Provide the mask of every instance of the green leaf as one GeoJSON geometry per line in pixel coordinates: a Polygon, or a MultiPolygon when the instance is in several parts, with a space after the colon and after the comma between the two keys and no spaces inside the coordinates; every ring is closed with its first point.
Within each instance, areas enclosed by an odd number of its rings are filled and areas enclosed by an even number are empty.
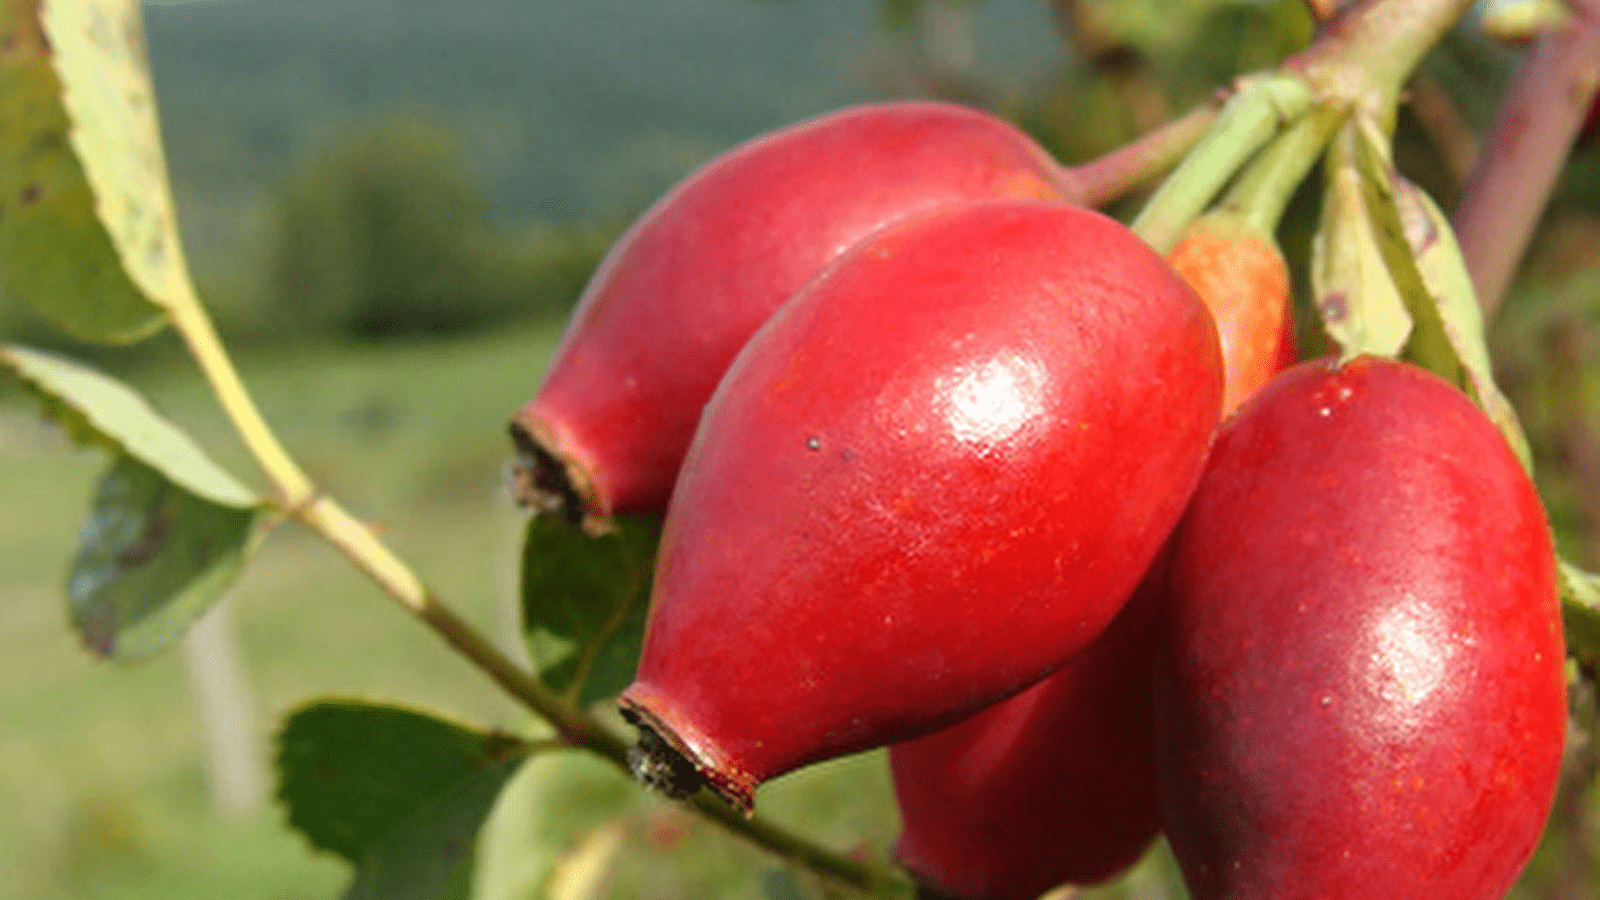
{"type": "Polygon", "coordinates": [[[6,294],[25,300],[68,331],[93,342],[130,342],[150,335],[180,306],[195,302],[179,241],[145,51],[139,5],[133,0],[84,0],[44,3],[40,0],[0,0],[0,117],[7,125],[0,133],[0,274],[6,294]]]}
{"type": "Polygon", "coordinates": [[[99,483],[89,520],[83,527],[77,551],[69,566],[66,591],[71,619],[87,646],[101,656],[127,661],[151,656],[175,642],[231,585],[254,546],[265,510],[259,507],[236,507],[211,502],[187,491],[130,455],[119,455],[99,483]]]}
{"type": "Polygon", "coordinates": [[[47,415],[61,423],[76,440],[131,455],[158,471],[184,489],[200,497],[222,505],[244,507],[261,505],[262,498],[215,463],[188,435],[152,409],[142,396],[122,382],[59,356],[16,345],[0,345],[0,366],[10,369],[41,402],[47,415]]]}
{"type": "Polygon", "coordinates": [[[1406,356],[1462,388],[1483,408],[1512,447],[1526,471],[1532,472],[1532,454],[1515,411],[1495,383],[1481,313],[1463,256],[1446,217],[1426,193],[1398,175],[1389,160],[1381,138],[1371,126],[1364,128],[1356,156],[1363,178],[1363,190],[1389,270],[1416,325],[1406,349],[1406,356]]]}
{"type": "Polygon", "coordinates": [[[765,872],[762,877],[762,891],[767,900],[813,900],[813,892],[809,891],[796,873],[791,868],[775,868],[765,872]]]}
{"type": "Polygon", "coordinates": [[[102,447],[114,453],[113,464],[101,480],[66,581],[70,616],[86,644],[99,655],[130,661],[150,655],[173,643],[232,583],[258,539],[269,508],[265,500],[220,468],[184,433],[153,410],[138,393],[112,378],[51,355],[12,345],[0,345],[0,368],[16,375],[49,417],[58,422],[79,442],[102,447]]]}
{"type": "Polygon", "coordinates": [[[477,833],[503,787],[527,756],[524,744],[515,737],[467,728],[411,709],[349,701],[318,701],[291,713],[278,741],[279,798],[287,807],[290,823],[316,847],[339,855],[356,867],[354,877],[344,896],[348,900],[465,900],[470,896],[471,872],[477,833]]]}
{"type": "Polygon", "coordinates": [[[1561,559],[1559,563],[1560,586],[1563,620],[1569,654],[1590,666],[1600,664],[1600,577],[1561,559]]]}
{"type": "Polygon", "coordinates": [[[1404,349],[1406,357],[1465,390],[1472,386],[1465,367],[1446,334],[1438,299],[1434,297],[1422,275],[1395,199],[1394,173],[1387,157],[1387,148],[1382,138],[1374,134],[1375,128],[1357,121],[1355,128],[1359,134],[1353,153],[1359,173],[1363,199],[1382,259],[1414,326],[1404,349]]]}
{"type": "Polygon", "coordinates": [[[1321,221],[1312,242],[1311,277],[1317,307],[1325,328],[1346,359],[1365,354],[1394,358],[1405,344],[1412,323],[1391,275],[1363,197],[1362,177],[1355,160],[1355,125],[1348,122],[1334,139],[1327,158],[1326,185],[1321,221]]]}
{"type": "Polygon", "coordinates": [[[1395,183],[1397,200],[1419,270],[1441,316],[1446,338],[1455,350],[1467,376],[1469,391],[1514,449],[1526,472],[1532,472],[1532,452],[1517,413],[1495,382],[1481,311],[1463,255],[1447,218],[1425,191],[1398,176],[1395,183]]]}
{"type": "Polygon", "coordinates": [[[637,666],[649,598],[655,551],[660,532],[660,518],[651,516],[619,516],[611,533],[592,538],[548,517],[535,517],[528,525],[522,567],[524,635],[536,668],[548,683],[584,704],[615,696],[629,683],[637,666]]]}

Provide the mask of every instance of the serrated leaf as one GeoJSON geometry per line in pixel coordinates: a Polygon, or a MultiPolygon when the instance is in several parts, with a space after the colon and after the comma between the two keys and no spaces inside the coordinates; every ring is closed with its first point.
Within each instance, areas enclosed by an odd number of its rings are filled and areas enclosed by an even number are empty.
{"type": "Polygon", "coordinates": [[[0,365],[14,373],[43,405],[48,416],[61,423],[76,440],[132,455],[194,495],[225,506],[244,507],[261,505],[262,498],[215,463],[189,436],[155,411],[141,395],[118,380],[58,356],[16,345],[0,345],[0,365]]]}
{"type": "Polygon", "coordinates": [[[178,304],[195,302],[179,243],[146,57],[139,6],[134,0],[0,0],[0,117],[7,125],[0,133],[0,280],[6,294],[24,300],[70,332],[93,342],[131,342],[155,332],[178,304]]]}
{"type": "Polygon", "coordinates": [[[1569,654],[1590,666],[1600,664],[1600,577],[1563,560],[1559,564],[1560,587],[1563,620],[1569,654]]]}
{"type": "Polygon", "coordinates": [[[1532,470],[1531,452],[1516,413],[1495,384],[1481,314],[1466,265],[1447,219],[1425,193],[1399,176],[1392,167],[1380,137],[1369,127],[1363,129],[1356,156],[1363,178],[1364,195],[1387,265],[1415,325],[1406,348],[1407,357],[1451,381],[1475,399],[1502,433],[1527,472],[1532,470]]]}
{"type": "Polygon", "coordinates": [[[287,808],[290,823],[316,847],[339,855],[356,867],[345,900],[466,900],[470,895],[472,862],[477,833],[503,787],[527,755],[524,745],[514,737],[471,729],[412,709],[350,701],[319,701],[292,713],[279,737],[279,798],[287,808]]]}
{"type": "Polygon", "coordinates": [[[140,395],[114,379],[57,357],[13,345],[0,345],[0,368],[15,374],[46,412],[79,441],[113,451],[114,461],[100,482],[66,581],[70,617],[88,647],[103,656],[129,661],[154,654],[178,639],[232,583],[255,544],[269,508],[265,501],[218,466],[185,433],[151,409],[140,395]]]}
{"type": "Polygon", "coordinates": [[[1327,333],[1340,348],[1345,358],[1366,354],[1394,358],[1405,344],[1412,324],[1389,270],[1363,198],[1362,178],[1354,157],[1355,126],[1347,124],[1333,140],[1327,159],[1325,192],[1320,224],[1312,242],[1311,277],[1317,307],[1327,333]]]}
{"type": "Polygon", "coordinates": [[[652,516],[619,516],[611,533],[593,538],[549,517],[537,517],[529,521],[523,556],[522,581],[524,635],[536,668],[549,685],[586,704],[617,695],[630,681],[637,666],[648,605],[656,546],[660,535],[660,518],[652,516]]]}

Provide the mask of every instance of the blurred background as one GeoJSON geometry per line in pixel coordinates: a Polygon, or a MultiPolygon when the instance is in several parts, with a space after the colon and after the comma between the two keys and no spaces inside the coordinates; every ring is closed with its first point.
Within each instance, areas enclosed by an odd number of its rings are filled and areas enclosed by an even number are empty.
{"type": "MultiPolygon", "coordinates": [[[[146,28],[182,229],[199,284],[270,422],[318,480],[373,522],[449,601],[515,648],[515,569],[522,521],[502,489],[506,416],[532,394],[570,307],[608,243],[657,195],[711,156],[759,133],[854,102],[918,96],[963,100],[1013,118],[1067,163],[1092,158],[1181,113],[1237,73],[1269,65],[1308,42],[1312,26],[1300,0],[467,0],[384,0],[145,2],[146,28]]],[[[337,896],[348,871],[289,832],[262,773],[275,723],[299,703],[328,693],[430,705],[489,724],[526,725],[493,688],[313,538],[284,527],[267,542],[225,606],[241,683],[230,702],[233,749],[212,747],[182,653],[114,671],[79,648],[65,621],[60,581],[102,459],[69,447],[17,394],[0,391],[0,765],[0,895],[9,898],[309,898],[337,896]]],[[[520,775],[483,836],[481,897],[581,896],[583,866],[605,873],[603,897],[814,897],[815,887],[717,830],[647,797],[606,767],[575,754],[541,758],[520,775]]],[[[1600,139],[1580,144],[1519,282],[1492,329],[1502,380],[1536,444],[1542,488],[1568,559],[1600,565],[1600,139]]],[[[1400,126],[1400,167],[1450,209],[1517,55],[1464,25],[1427,61],[1400,126]]],[[[772,817],[837,846],[881,853],[898,829],[882,754],[865,754],[783,778],[762,793],[772,817]]],[[[239,474],[252,469],[171,335],[123,351],[81,347],[11,302],[0,303],[0,338],[65,350],[130,379],[239,474]]],[[[1591,750],[1579,740],[1548,837],[1517,898],[1596,897],[1591,750]]],[[[1184,894],[1160,846],[1126,878],[1093,896],[1176,899],[1184,894]]],[[[1304,189],[1280,231],[1293,265],[1301,272],[1315,212],[1316,185],[1304,189]]],[[[1308,354],[1321,345],[1314,318],[1302,307],[1300,329],[1308,354]]]]}

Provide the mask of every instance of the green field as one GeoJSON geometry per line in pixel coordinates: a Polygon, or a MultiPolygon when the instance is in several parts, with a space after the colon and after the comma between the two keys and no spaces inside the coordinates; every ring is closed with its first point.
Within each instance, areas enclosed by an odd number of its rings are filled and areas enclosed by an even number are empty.
{"type": "MultiPolygon", "coordinates": [[[[140,900],[225,897],[238,900],[336,897],[348,873],[343,863],[314,853],[285,826],[275,804],[247,822],[227,821],[210,808],[194,712],[176,654],[121,668],[93,660],[68,629],[58,585],[101,460],[97,453],[70,449],[29,407],[14,397],[0,402],[0,496],[11,498],[0,528],[0,897],[140,900]]],[[[521,518],[501,490],[501,472],[508,455],[502,422],[532,392],[559,329],[554,323],[446,343],[246,358],[241,365],[268,419],[319,481],[382,531],[440,593],[485,631],[509,643],[521,518]]],[[[534,728],[495,688],[313,537],[287,525],[271,535],[233,593],[234,612],[261,709],[259,727],[269,733],[296,704],[327,693],[426,704],[487,725],[534,728]]],[[[602,897],[785,897],[774,860],[633,787],[623,776],[581,753],[539,757],[517,778],[492,817],[480,859],[479,898],[542,897],[552,863],[575,854],[608,874],[602,897]]],[[[761,794],[763,813],[843,850],[882,853],[898,827],[880,752],[817,766],[775,782],[761,794]]],[[[253,473],[202,385],[187,367],[174,363],[140,370],[134,378],[162,411],[191,429],[239,474],[253,473]]],[[[1156,853],[1120,884],[1093,896],[1175,900],[1183,895],[1164,854],[1156,853]]],[[[1560,857],[1546,855],[1543,881],[1561,869],[1560,857]]],[[[1518,897],[1552,896],[1536,888],[1518,897]]]]}
{"type": "MultiPolygon", "coordinates": [[[[176,653],[127,668],[98,662],[82,649],[67,625],[59,583],[102,458],[95,452],[72,449],[16,397],[0,404],[0,496],[10,497],[0,536],[0,883],[7,898],[291,898],[336,896],[348,870],[341,862],[314,854],[285,826],[275,805],[248,822],[228,822],[210,810],[195,715],[176,653]]],[[[501,489],[507,414],[530,395],[559,329],[551,323],[459,342],[245,359],[240,363],[268,419],[318,481],[382,531],[440,593],[488,633],[509,640],[521,519],[501,489]]],[[[271,535],[233,593],[234,612],[262,712],[261,729],[271,731],[289,709],[314,696],[338,694],[425,704],[483,723],[523,729],[528,724],[495,688],[318,541],[290,525],[271,535]]],[[[629,814],[586,846],[599,853],[620,835],[614,890],[624,896],[649,883],[651,896],[761,896],[769,859],[643,795],[602,764],[568,753],[530,765],[498,812],[486,849],[480,895],[525,897],[553,857],[566,851],[579,836],[623,813],[629,814]]],[[[864,839],[883,847],[895,828],[881,756],[836,763],[774,786],[762,801],[775,815],[846,847],[864,839]]],[[[176,363],[140,371],[134,378],[163,412],[188,427],[239,474],[255,474],[195,374],[176,363]]]]}

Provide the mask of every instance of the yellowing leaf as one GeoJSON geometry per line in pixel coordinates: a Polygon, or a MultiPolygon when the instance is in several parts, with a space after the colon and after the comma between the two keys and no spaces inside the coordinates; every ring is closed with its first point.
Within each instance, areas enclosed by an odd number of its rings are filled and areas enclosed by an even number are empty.
{"type": "Polygon", "coordinates": [[[1348,125],[1336,137],[1329,151],[1322,219],[1312,243],[1311,278],[1317,306],[1327,332],[1340,348],[1345,358],[1366,354],[1394,358],[1405,344],[1411,330],[1411,320],[1391,276],[1363,197],[1361,175],[1354,157],[1355,128],[1348,125]]]}
{"type": "Polygon", "coordinates": [[[42,11],[44,29],[54,50],[54,64],[62,84],[62,100],[72,126],[68,136],[96,200],[96,210],[132,279],[151,300],[169,310],[194,301],[179,240],[149,69],[140,10],[135,0],[52,0],[42,11]]]}
{"type": "Polygon", "coordinates": [[[64,87],[53,66],[52,44],[39,20],[41,0],[0,0],[0,120],[5,124],[0,130],[0,285],[6,297],[24,300],[62,327],[83,338],[103,342],[128,342],[148,336],[165,322],[165,313],[130,280],[97,213],[94,195],[70,141],[71,122],[60,98],[64,87]]]}
{"type": "Polygon", "coordinates": [[[149,336],[171,316],[197,311],[197,303],[181,248],[148,66],[139,4],[133,0],[0,0],[0,145],[0,282],[7,296],[23,299],[62,327],[83,338],[103,342],[128,342],[149,336]]]}

